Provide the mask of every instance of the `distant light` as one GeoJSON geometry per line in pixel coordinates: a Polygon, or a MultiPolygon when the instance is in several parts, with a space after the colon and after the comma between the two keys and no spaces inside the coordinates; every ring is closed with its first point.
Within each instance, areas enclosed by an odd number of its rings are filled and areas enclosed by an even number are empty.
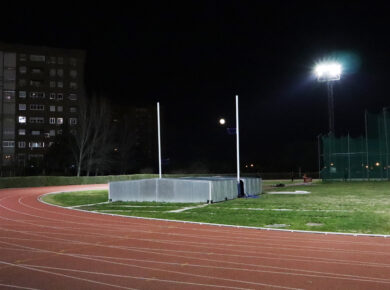
{"type": "Polygon", "coordinates": [[[368,165],[366,165],[365,168],[368,169],[368,165]]]}
{"type": "Polygon", "coordinates": [[[248,168],[248,165],[245,165],[245,168],[248,168]]]}
{"type": "Polygon", "coordinates": [[[254,167],[254,164],[250,164],[250,167],[254,167]]]}
{"type": "Polygon", "coordinates": [[[342,72],[342,66],[338,63],[320,63],[322,64],[318,64],[315,68],[315,73],[317,77],[318,81],[324,82],[328,81],[332,81],[339,80],[342,72]]]}
{"type": "Polygon", "coordinates": [[[334,163],[332,162],[331,161],[330,166],[334,166],[334,163]]]}
{"type": "Polygon", "coordinates": [[[219,121],[220,125],[225,125],[226,121],[224,118],[221,118],[219,121]]]}
{"type": "Polygon", "coordinates": [[[377,167],[381,165],[379,164],[381,163],[377,162],[375,164],[377,167]]]}
{"type": "Polygon", "coordinates": [[[118,148],[114,148],[114,151],[117,152],[118,150],[118,148]]]}

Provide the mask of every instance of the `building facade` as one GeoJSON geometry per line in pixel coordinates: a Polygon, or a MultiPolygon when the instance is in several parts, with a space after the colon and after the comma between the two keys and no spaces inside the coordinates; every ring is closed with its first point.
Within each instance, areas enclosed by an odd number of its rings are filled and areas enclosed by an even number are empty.
{"type": "Polygon", "coordinates": [[[84,74],[85,52],[80,50],[71,50],[54,48],[4,44],[0,43],[0,144],[1,168],[22,168],[28,165],[41,162],[48,148],[52,145],[55,138],[63,133],[65,127],[76,128],[78,123],[78,105],[80,98],[84,98],[84,74]]]}

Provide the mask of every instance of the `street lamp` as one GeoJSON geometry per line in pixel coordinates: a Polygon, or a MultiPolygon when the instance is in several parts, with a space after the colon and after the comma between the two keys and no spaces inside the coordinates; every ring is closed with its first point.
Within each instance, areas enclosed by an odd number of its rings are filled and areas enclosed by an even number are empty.
{"type": "Polygon", "coordinates": [[[334,109],[333,86],[333,82],[340,80],[342,69],[341,64],[334,62],[328,63],[322,63],[318,64],[315,68],[315,73],[319,82],[326,82],[327,86],[328,102],[329,129],[329,135],[334,134],[335,130],[334,129],[334,109]]]}

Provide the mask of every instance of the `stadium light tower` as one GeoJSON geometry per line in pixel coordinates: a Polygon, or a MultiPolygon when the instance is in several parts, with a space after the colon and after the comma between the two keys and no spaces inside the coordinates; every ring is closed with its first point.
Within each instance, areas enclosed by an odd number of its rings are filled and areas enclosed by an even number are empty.
{"type": "Polygon", "coordinates": [[[335,131],[334,126],[334,107],[333,86],[333,82],[340,80],[342,70],[342,66],[338,63],[334,62],[328,63],[322,63],[318,64],[315,68],[315,73],[319,82],[324,82],[327,84],[328,104],[329,129],[329,135],[334,134],[335,131]]]}

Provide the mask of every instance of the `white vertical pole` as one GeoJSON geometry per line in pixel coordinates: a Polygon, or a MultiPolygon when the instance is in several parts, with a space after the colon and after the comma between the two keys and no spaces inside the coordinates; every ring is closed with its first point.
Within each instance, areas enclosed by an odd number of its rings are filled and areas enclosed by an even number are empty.
{"type": "Polygon", "coordinates": [[[162,172],[161,159],[161,141],[160,124],[160,109],[159,102],[157,102],[157,114],[158,132],[158,145],[159,163],[159,177],[161,180],[162,176],[162,172]]]}
{"type": "MultiPolygon", "coordinates": [[[[240,158],[239,139],[239,110],[238,95],[236,95],[236,142],[237,160],[237,181],[239,187],[240,185],[240,158]]],[[[240,195],[243,193],[239,192],[239,196],[240,195]]]]}

